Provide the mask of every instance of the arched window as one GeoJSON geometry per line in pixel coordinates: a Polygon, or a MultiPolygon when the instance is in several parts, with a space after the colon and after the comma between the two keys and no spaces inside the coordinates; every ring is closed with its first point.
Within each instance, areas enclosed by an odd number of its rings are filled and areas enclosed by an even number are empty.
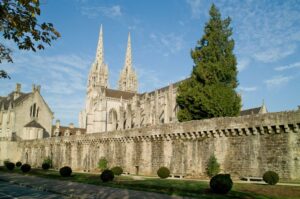
{"type": "Polygon", "coordinates": [[[36,117],[38,118],[39,112],[39,106],[37,109],[36,117]]]}
{"type": "Polygon", "coordinates": [[[108,123],[110,126],[109,130],[116,130],[118,126],[117,119],[117,113],[115,109],[110,109],[108,117],[108,123]]]}
{"type": "Polygon", "coordinates": [[[36,113],[36,103],[34,103],[33,108],[33,117],[35,117],[36,113]]]}

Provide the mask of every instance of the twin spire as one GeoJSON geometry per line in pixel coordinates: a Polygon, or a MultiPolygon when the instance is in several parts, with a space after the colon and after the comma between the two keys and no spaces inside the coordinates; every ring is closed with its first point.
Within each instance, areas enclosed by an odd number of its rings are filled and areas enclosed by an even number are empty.
{"type": "MultiPolygon", "coordinates": [[[[96,53],[96,57],[91,69],[89,76],[89,79],[88,88],[99,87],[103,87],[107,88],[108,86],[108,67],[104,62],[104,56],[103,37],[103,33],[102,26],[101,24],[100,29],[98,44],[96,53]]],[[[130,34],[129,32],[128,39],[126,52],[126,56],[124,66],[121,72],[119,82],[119,90],[123,91],[132,92],[137,92],[137,76],[132,66],[131,42],[130,34]]]]}

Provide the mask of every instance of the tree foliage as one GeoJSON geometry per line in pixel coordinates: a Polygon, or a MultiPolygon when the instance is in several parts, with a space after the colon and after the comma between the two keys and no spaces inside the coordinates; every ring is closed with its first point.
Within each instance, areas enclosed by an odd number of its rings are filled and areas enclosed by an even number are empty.
{"type": "Polygon", "coordinates": [[[210,16],[209,22],[205,24],[204,34],[201,39],[196,43],[198,44],[191,52],[191,56],[194,62],[193,70],[190,78],[181,83],[178,89],[178,95],[176,99],[180,109],[177,116],[179,121],[185,121],[224,116],[234,116],[239,113],[241,106],[241,100],[234,89],[238,86],[237,75],[236,58],[233,53],[234,45],[234,40],[231,38],[232,34],[232,29],[229,25],[231,20],[229,17],[223,20],[219,11],[213,3],[209,12],[210,16]]]}
{"type": "MultiPolygon", "coordinates": [[[[37,18],[41,13],[39,0],[0,0],[0,31],[4,39],[13,41],[17,45],[19,49],[32,51],[41,50],[45,48],[45,44],[50,45],[52,40],[56,40],[60,35],[58,31],[54,27],[52,23],[39,23],[37,18]]],[[[11,56],[12,50],[0,42],[0,64],[5,60],[8,62],[14,62],[11,56]]],[[[0,78],[5,78],[9,77],[7,73],[3,70],[0,70],[0,78]]]]}
{"type": "Polygon", "coordinates": [[[216,175],[220,172],[220,165],[217,160],[214,154],[210,156],[207,166],[207,175],[210,177],[212,177],[216,175]]]}

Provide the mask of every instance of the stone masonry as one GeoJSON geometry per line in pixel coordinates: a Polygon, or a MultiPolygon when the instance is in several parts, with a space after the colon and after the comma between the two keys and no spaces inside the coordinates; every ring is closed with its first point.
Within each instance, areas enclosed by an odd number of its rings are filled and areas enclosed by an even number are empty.
{"type": "Polygon", "coordinates": [[[271,113],[234,117],[216,118],[182,123],[164,124],[148,127],[137,128],[83,135],[75,135],[23,141],[18,142],[18,160],[29,163],[35,166],[40,166],[42,162],[47,156],[52,158],[54,167],[70,166],[75,170],[87,171],[95,169],[100,158],[105,157],[108,161],[110,166],[121,166],[125,171],[133,174],[154,175],[159,167],[164,166],[170,168],[172,174],[195,177],[204,176],[209,156],[214,153],[221,165],[222,172],[229,173],[234,177],[247,176],[261,176],[265,171],[270,170],[276,171],[281,178],[300,179],[300,110],[297,111],[271,113]]]}

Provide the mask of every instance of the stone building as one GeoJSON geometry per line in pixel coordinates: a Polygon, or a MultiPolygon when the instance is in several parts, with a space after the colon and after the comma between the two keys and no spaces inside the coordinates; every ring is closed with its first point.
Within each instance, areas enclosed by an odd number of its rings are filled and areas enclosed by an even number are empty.
{"type": "Polygon", "coordinates": [[[16,89],[10,93],[6,96],[0,96],[0,160],[5,160],[3,159],[17,157],[16,150],[16,141],[23,140],[28,140],[41,139],[46,137],[50,137],[52,126],[53,113],[41,95],[40,92],[41,87],[33,85],[31,92],[26,93],[21,91],[21,84],[16,84],[16,89]]]}
{"type": "Polygon", "coordinates": [[[86,103],[85,109],[79,113],[79,128],[87,128],[87,133],[103,132],[117,130],[135,128],[159,124],[177,122],[176,113],[176,92],[178,83],[172,84],[163,88],[151,92],[143,93],[138,93],[138,84],[136,72],[132,66],[131,37],[129,33],[124,66],[120,74],[118,90],[112,89],[108,87],[108,67],[104,61],[103,33],[101,25],[95,61],[93,63],[89,73],[87,90],[86,103]]]}

